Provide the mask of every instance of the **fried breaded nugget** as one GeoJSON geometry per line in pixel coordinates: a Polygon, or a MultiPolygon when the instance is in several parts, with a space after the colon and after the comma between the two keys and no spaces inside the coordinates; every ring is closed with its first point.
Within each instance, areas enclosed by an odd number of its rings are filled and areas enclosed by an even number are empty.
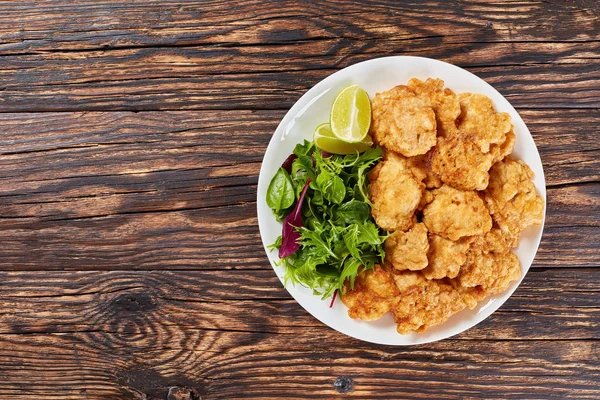
{"type": "Polygon", "coordinates": [[[417,208],[417,211],[422,211],[427,205],[433,201],[434,197],[433,193],[429,190],[425,190],[423,193],[421,200],[417,208]]]}
{"type": "Polygon", "coordinates": [[[456,125],[456,121],[461,112],[460,104],[457,95],[451,90],[444,87],[444,80],[429,78],[424,82],[416,78],[412,78],[407,85],[416,94],[420,96],[427,96],[431,102],[431,106],[435,113],[438,135],[443,136],[447,136],[455,133],[457,129],[456,125]]]}
{"type": "Polygon", "coordinates": [[[418,96],[406,86],[401,85],[395,87],[388,91],[377,94],[372,101],[372,122],[370,131],[375,143],[406,156],[412,156],[426,153],[436,142],[436,124],[435,115],[429,100],[426,96],[418,96]]]}
{"type": "Polygon", "coordinates": [[[393,235],[388,238],[384,244],[386,255],[386,262],[390,264],[397,270],[420,270],[424,268],[428,265],[428,260],[427,255],[429,248],[429,244],[426,226],[422,223],[417,223],[412,229],[407,232],[396,231],[393,235]]]}
{"type": "Polygon", "coordinates": [[[461,286],[458,279],[452,279],[448,281],[458,292],[468,308],[473,309],[477,306],[478,302],[484,299],[488,294],[487,290],[481,286],[467,287],[461,286]]]}
{"type": "Polygon", "coordinates": [[[474,142],[480,149],[484,153],[488,153],[492,144],[502,144],[505,140],[506,135],[512,128],[509,114],[505,113],[497,113],[491,99],[484,95],[471,93],[461,93],[459,97],[461,112],[459,119],[458,129],[461,133],[471,137],[474,142]]]}
{"type": "Polygon", "coordinates": [[[429,236],[429,242],[428,263],[427,267],[422,271],[424,276],[428,279],[454,278],[458,275],[460,268],[466,260],[467,252],[473,239],[469,236],[456,241],[451,241],[435,234],[429,236]]]}
{"type": "Polygon", "coordinates": [[[397,331],[401,334],[405,334],[411,331],[421,332],[434,325],[440,324],[447,320],[450,316],[465,308],[466,304],[461,295],[452,285],[439,280],[426,280],[420,272],[406,271],[396,271],[393,276],[400,293],[391,309],[394,319],[397,324],[397,331]]]}
{"type": "Polygon", "coordinates": [[[448,185],[444,185],[439,189],[433,190],[434,200],[425,207],[423,211],[423,221],[430,232],[442,236],[447,239],[456,241],[462,237],[483,234],[489,231],[492,227],[492,220],[488,211],[483,201],[475,191],[461,191],[448,185]]]}
{"type": "Polygon", "coordinates": [[[406,160],[408,160],[407,164],[414,176],[425,184],[427,189],[432,189],[441,187],[443,183],[441,179],[437,176],[428,168],[427,163],[427,159],[429,156],[429,152],[428,154],[411,157],[406,160]]]}
{"type": "Polygon", "coordinates": [[[348,314],[351,318],[364,320],[366,321],[379,319],[385,314],[390,311],[392,303],[399,292],[396,286],[391,272],[386,268],[377,265],[371,270],[364,270],[359,273],[355,280],[353,289],[351,289],[349,281],[345,281],[341,300],[348,308],[348,314]]]}
{"type": "Polygon", "coordinates": [[[494,220],[502,231],[505,237],[509,239],[510,247],[516,247],[520,233],[530,226],[542,224],[544,204],[543,199],[538,194],[532,181],[533,171],[521,160],[517,161],[509,157],[495,164],[490,171],[490,183],[485,192],[485,200],[494,220]]]}
{"type": "Polygon", "coordinates": [[[417,179],[406,166],[404,160],[392,154],[384,161],[379,163],[369,174],[370,185],[369,189],[371,202],[373,203],[372,214],[377,224],[384,229],[390,231],[399,230],[404,231],[409,229],[414,223],[414,213],[420,202],[425,185],[417,179]]]}
{"type": "Polygon", "coordinates": [[[466,262],[462,267],[458,276],[458,280],[461,286],[466,287],[475,287],[480,286],[486,290],[488,294],[495,294],[500,293],[507,289],[512,281],[518,280],[521,275],[520,263],[516,255],[511,252],[501,232],[497,228],[493,230],[475,240],[468,252],[466,262]]]}
{"type": "Polygon", "coordinates": [[[489,180],[489,170],[492,165],[492,156],[482,153],[474,142],[467,137],[460,136],[463,134],[458,134],[447,138],[439,138],[437,145],[428,153],[427,163],[432,172],[437,176],[445,183],[459,189],[466,190],[482,190],[487,187],[489,180]]]}
{"type": "Polygon", "coordinates": [[[429,153],[422,155],[407,157],[387,149],[383,147],[383,160],[390,158],[400,159],[404,163],[405,167],[411,171],[417,180],[422,181],[428,189],[439,188],[444,183],[427,167],[427,160],[429,153]]]}
{"type": "Polygon", "coordinates": [[[516,140],[516,135],[512,129],[507,133],[505,142],[501,144],[494,144],[490,146],[490,154],[492,158],[492,165],[499,161],[503,160],[506,156],[512,153],[516,140]]]}

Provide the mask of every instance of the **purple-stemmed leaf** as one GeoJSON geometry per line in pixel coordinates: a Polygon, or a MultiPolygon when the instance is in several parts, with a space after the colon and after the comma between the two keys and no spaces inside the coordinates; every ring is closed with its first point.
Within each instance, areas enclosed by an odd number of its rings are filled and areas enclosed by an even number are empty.
{"type": "Polygon", "coordinates": [[[281,167],[284,168],[290,175],[292,172],[292,167],[293,161],[297,158],[298,158],[295,154],[291,154],[283,163],[281,167]]]}
{"type": "Polygon", "coordinates": [[[306,182],[304,187],[293,211],[283,219],[282,236],[282,244],[279,250],[279,258],[285,258],[296,252],[300,246],[299,242],[300,236],[296,229],[303,226],[302,216],[301,212],[304,198],[311,180],[310,177],[306,182]]]}
{"type": "Polygon", "coordinates": [[[321,154],[323,158],[328,158],[332,156],[332,154],[323,150],[320,150],[321,154]]]}

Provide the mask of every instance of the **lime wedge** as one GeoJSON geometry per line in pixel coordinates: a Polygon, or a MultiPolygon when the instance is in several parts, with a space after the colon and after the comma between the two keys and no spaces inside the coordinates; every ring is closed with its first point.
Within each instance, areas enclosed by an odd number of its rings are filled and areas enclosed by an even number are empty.
{"type": "Polygon", "coordinates": [[[350,143],[357,143],[363,141],[367,136],[371,121],[371,108],[369,96],[363,89],[356,85],[345,87],[337,96],[332,107],[330,117],[331,129],[337,139],[350,143]]]}
{"type": "Polygon", "coordinates": [[[338,139],[333,133],[329,123],[322,123],[316,128],[313,136],[313,140],[319,148],[329,153],[336,154],[354,154],[357,152],[361,153],[373,145],[372,144],[371,137],[367,135],[362,142],[354,143],[349,143],[338,139]]]}

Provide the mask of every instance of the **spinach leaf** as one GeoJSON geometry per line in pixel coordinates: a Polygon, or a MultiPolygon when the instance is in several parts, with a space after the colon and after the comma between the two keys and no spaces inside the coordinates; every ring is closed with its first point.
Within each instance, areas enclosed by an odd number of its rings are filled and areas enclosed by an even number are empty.
{"type": "Polygon", "coordinates": [[[279,168],[277,172],[271,181],[267,190],[266,201],[267,205],[276,213],[292,206],[295,200],[295,193],[291,178],[284,168],[279,168]]]}

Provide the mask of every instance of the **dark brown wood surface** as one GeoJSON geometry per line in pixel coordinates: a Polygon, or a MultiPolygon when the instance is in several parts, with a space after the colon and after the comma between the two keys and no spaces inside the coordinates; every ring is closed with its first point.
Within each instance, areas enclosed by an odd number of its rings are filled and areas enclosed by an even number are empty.
{"type": "Polygon", "coordinates": [[[594,0],[472,1],[204,1],[80,1],[0,2],[0,399],[132,399],[345,398],[600,399],[600,3],[594,0]],[[495,86],[518,110],[533,134],[544,164],[548,194],[546,226],[540,249],[528,276],[507,303],[481,324],[449,340],[411,347],[376,346],[341,335],[311,317],[287,293],[273,273],[260,242],[256,214],[256,188],[262,155],[281,117],[305,91],[329,74],[356,62],[387,55],[417,55],[441,59],[468,69],[495,86]]]}

